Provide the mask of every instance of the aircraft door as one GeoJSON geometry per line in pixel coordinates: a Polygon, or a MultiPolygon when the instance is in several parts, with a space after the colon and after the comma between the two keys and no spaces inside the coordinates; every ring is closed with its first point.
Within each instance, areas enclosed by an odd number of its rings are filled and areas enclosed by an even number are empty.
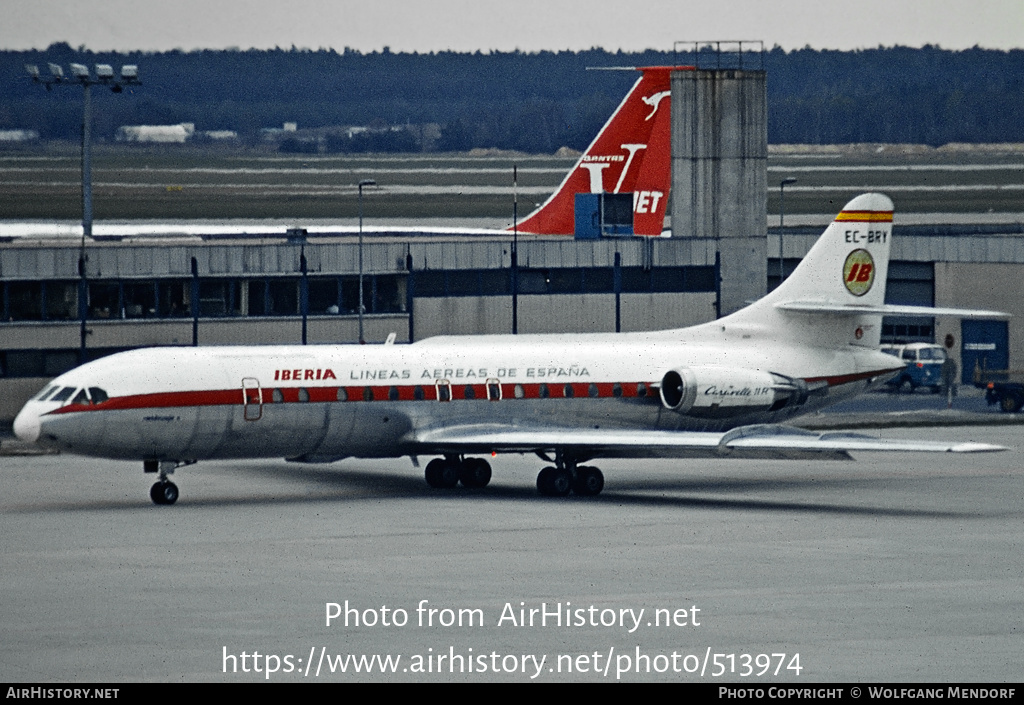
{"type": "Polygon", "coordinates": [[[254,378],[243,378],[242,384],[244,411],[244,419],[247,421],[258,421],[262,416],[262,391],[258,380],[254,378]]]}

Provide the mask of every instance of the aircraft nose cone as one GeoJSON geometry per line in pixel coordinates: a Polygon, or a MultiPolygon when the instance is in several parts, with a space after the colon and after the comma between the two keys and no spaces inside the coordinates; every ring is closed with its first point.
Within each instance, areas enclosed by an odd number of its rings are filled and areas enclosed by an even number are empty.
{"type": "Polygon", "coordinates": [[[20,440],[31,443],[36,442],[40,435],[40,422],[38,414],[31,410],[27,404],[19,413],[15,419],[13,425],[13,430],[15,434],[20,440]]]}

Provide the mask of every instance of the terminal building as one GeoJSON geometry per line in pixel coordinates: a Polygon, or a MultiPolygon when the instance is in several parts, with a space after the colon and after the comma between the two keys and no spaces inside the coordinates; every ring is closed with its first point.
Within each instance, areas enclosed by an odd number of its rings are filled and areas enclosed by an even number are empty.
{"type": "MultiPolygon", "coordinates": [[[[441,237],[423,232],[400,236],[368,232],[362,247],[352,233],[281,232],[280,236],[97,239],[85,242],[86,276],[79,275],[80,244],[74,239],[10,238],[0,244],[0,422],[9,422],[24,402],[51,378],[84,361],[125,349],[154,345],[295,344],[357,343],[361,324],[367,343],[379,343],[394,332],[397,342],[411,342],[439,334],[626,332],[680,327],[716,319],[765,294],[779,282],[779,231],[767,227],[767,147],[765,71],[715,68],[673,72],[672,81],[672,237],[519,238],[514,269],[512,234],[441,237]],[[359,320],[360,278],[364,315],[359,320]]],[[[1024,240],[1021,224],[897,226],[887,287],[889,303],[995,309],[1016,315],[1008,321],[963,321],[954,318],[884,321],[883,342],[950,342],[967,384],[976,365],[994,369],[1024,368],[1024,303],[1018,283],[1024,278],[1024,240]]],[[[787,228],[783,244],[782,271],[790,273],[817,238],[821,228],[787,228]]]]}

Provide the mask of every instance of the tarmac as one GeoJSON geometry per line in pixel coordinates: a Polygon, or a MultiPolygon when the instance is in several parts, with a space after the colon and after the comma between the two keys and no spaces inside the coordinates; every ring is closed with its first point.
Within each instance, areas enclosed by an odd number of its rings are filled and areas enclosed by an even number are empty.
{"type": "Polygon", "coordinates": [[[607,488],[598,498],[546,498],[536,495],[537,458],[517,455],[495,457],[493,483],[482,490],[432,491],[409,461],[344,461],[321,467],[269,461],[205,462],[175,473],[182,496],[174,507],[154,506],[140,464],[28,453],[4,439],[0,473],[0,673],[7,682],[606,682],[665,681],[769,687],[774,684],[1019,682],[1024,590],[1024,480],[1020,472],[1024,427],[991,423],[1008,415],[960,409],[979,424],[876,430],[880,436],[969,440],[1007,445],[1008,452],[972,454],[856,453],[854,462],[717,460],[601,461],[607,488]]]}

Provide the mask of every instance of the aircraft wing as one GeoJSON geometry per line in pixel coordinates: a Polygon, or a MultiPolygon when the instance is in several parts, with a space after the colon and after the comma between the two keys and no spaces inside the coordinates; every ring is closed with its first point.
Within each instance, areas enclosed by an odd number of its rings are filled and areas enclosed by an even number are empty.
{"type": "Polygon", "coordinates": [[[741,427],[723,433],[682,431],[578,429],[572,428],[532,428],[483,425],[466,425],[422,430],[414,433],[412,443],[421,454],[440,454],[529,452],[542,453],[559,450],[587,458],[606,457],[647,458],[670,457],[729,457],[783,459],[850,459],[849,451],[976,452],[1007,450],[1001,446],[969,442],[944,442],[884,439],[850,432],[830,432],[818,433],[781,425],[757,425],[741,427]]]}

